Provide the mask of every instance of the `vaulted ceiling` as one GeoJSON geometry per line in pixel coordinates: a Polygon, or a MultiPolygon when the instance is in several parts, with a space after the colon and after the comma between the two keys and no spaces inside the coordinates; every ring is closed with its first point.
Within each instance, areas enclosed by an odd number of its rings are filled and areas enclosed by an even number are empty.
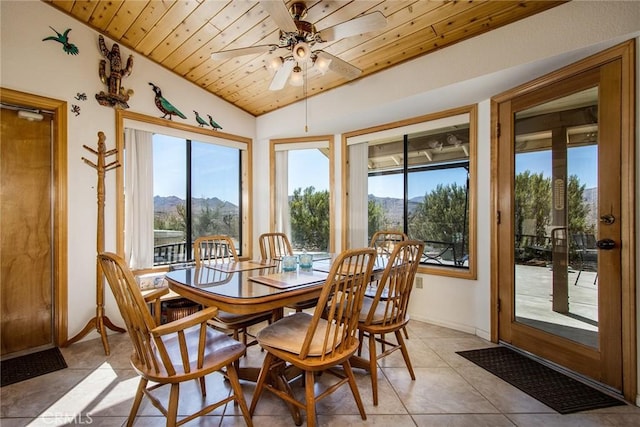
{"type": "MultiPolygon", "coordinates": [[[[334,59],[333,64],[324,74],[310,62],[302,68],[306,75],[306,84],[302,86],[284,84],[281,90],[269,90],[275,72],[268,67],[271,58],[291,56],[292,48],[275,48],[283,43],[278,25],[292,20],[291,15],[279,16],[275,13],[285,11],[300,0],[287,0],[285,8],[262,1],[236,0],[79,0],[75,1],[43,0],[111,39],[250,113],[258,116],[352,81],[345,77],[345,66],[351,79],[358,79],[557,6],[566,1],[488,1],[364,0],[344,1],[308,0],[303,2],[307,9],[305,17],[299,18],[312,26],[298,25],[299,33],[289,33],[289,37],[306,36],[313,50],[325,52],[334,59]],[[343,26],[338,25],[371,13],[384,15],[386,25],[367,33],[350,35],[351,25],[343,26]],[[270,49],[256,48],[261,52],[238,56],[230,55],[225,59],[211,59],[211,53],[266,44],[270,49]],[[362,71],[358,74],[343,61],[362,71]],[[326,29],[336,26],[334,32],[326,29]]],[[[361,28],[367,27],[363,19],[361,28]]]]}

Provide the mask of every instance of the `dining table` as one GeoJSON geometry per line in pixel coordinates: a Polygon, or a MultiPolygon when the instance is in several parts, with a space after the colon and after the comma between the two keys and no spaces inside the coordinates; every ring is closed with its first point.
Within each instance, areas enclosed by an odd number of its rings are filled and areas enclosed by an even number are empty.
{"type": "MultiPolygon", "coordinates": [[[[230,313],[239,314],[249,314],[267,311],[272,311],[274,321],[283,316],[284,308],[295,303],[319,297],[335,256],[329,255],[314,261],[310,269],[297,268],[292,271],[283,271],[280,260],[247,260],[180,269],[167,272],[165,277],[170,289],[181,296],[208,307],[213,306],[230,313]]],[[[289,384],[296,372],[288,371],[271,376],[280,389],[292,394],[289,384]]],[[[260,371],[260,367],[239,367],[238,374],[241,379],[256,382],[260,371]]],[[[371,283],[376,283],[375,276],[379,276],[386,265],[386,257],[378,256],[375,261],[371,283]]],[[[288,405],[296,425],[300,425],[303,421],[296,406],[288,405]]],[[[352,366],[369,370],[369,363],[354,355],[352,366]]]]}

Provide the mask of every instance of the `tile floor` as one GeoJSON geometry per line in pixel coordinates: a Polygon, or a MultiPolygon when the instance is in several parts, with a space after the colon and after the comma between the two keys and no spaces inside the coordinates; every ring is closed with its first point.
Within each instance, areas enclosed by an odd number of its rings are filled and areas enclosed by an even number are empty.
{"type": "MultiPolygon", "coordinates": [[[[409,326],[410,338],[407,342],[417,379],[412,382],[398,351],[379,362],[379,384],[380,402],[378,406],[372,406],[370,379],[363,370],[355,370],[367,417],[366,421],[361,419],[348,387],[343,387],[317,405],[319,426],[452,426],[456,427],[509,426],[640,426],[640,408],[630,405],[566,415],[561,415],[456,354],[455,351],[487,347],[494,344],[472,335],[412,320],[409,326]]],[[[111,355],[105,356],[99,339],[84,341],[62,349],[68,368],[0,389],[0,423],[3,427],[80,425],[115,426],[125,425],[138,380],[128,361],[130,344],[125,334],[110,335],[111,355]]],[[[295,426],[284,404],[266,391],[257,407],[253,420],[255,427],[295,426]]],[[[237,408],[230,404],[207,416],[191,421],[187,426],[245,426],[237,408]]],[[[164,426],[164,417],[144,398],[135,426],[164,426]]],[[[202,404],[195,382],[189,382],[181,389],[180,410],[187,411],[202,404]]],[[[216,373],[207,379],[208,400],[220,393],[228,393],[228,387],[216,373]]],[[[241,363],[259,367],[263,353],[254,345],[241,363]]],[[[242,382],[246,400],[250,403],[255,384],[242,382]]],[[[304,393],[303,386],[294,383],[294,391],[304,393]]]]}

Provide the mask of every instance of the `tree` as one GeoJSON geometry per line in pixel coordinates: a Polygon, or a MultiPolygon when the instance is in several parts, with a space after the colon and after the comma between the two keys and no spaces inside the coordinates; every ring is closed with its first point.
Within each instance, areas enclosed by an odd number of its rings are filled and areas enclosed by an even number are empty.
{"type": "Polygon", "coordinates": [[[329,247],[330,222],[329,213],[329,192],[325,190],[316,192],[314,187],[311,186],[303,190],[299,188],[295,190],[289,201],[292,241],[292,245],[297,248],[303,248],[307,250],[328,251],[329,247]]]}
{"type": "Polygon", "coordinates": [[[587,224],[587,218],[590,210],[588,205],[584,201],[584,192],[586,184],[580,185],[580,181],[577,175],[571,175],[569,178],[567,192],[568,199],[567,203],[569,211],[568,222],[568,228],[570,233],[589,232],[594,232],[594,224],[587,224]]]}
{"type": "Polygon", "coordinates": [[[194,239],[199,236],[218,234],[223,234],[238,238],[238,231],[237,220],[238,216],[228,213],[223,215],[222,209],[225,205],[219,205],[212,209],[205,198],[199,214],[194,213],[192,235],[194,239]]]}
{"type": "Polygon", "coordinates": [[[368,235],[369,241],[373,235],[376,231],[383,230],[387,230],[389,226],[385,213],[381,204],[377,203],[374,199],[368,199],[368,235]]]}
{"type": "MultiPolygon", "coordinates": [[[[546,237],[548,227],[551,223],[551,205],[552,201],[551,178],[544,178],[542,173],[533,174],[528,170],[516,175],[515,196],[515,216],[516,234],[526,234],[524,222],[528,219],[534,223],[535,236],[540,237],[546,237]]],[[[581,185],[577,175],[571,175],[568,180],[566,192],[567,196],[567,226],[570,233],[593,231],[593,224],[586,223],[589,212],[589,206],[584,200],[585,183],[581,185]]]]}
{"type": "Polygon", "coordinates": [[[156,212],[154,215],[154,230],[173,230],[185,232],[186,230],[186,211],[184,203],[176,205],[176,212],[156,212]]]}
{"type": "Polygon", "coordinates": [[[468,214],[467,191],[466,187],[454,183],[446,185],[440,184],[430,193],[425,194],[423,201],[419,203],[414,212],[409,218],[409,235],[414,238],[426,241],[437,241],[460,245],[464,242],[464,248],[456,247],[456,252],[462,254],[468,254],[468,214]]]}
{"type": "Polygon", "coordinates": [[[547,228],[551,221],[551,182],[550,178],[544,178],[543,173],[533,174],[528,170],[516,175],[515,183],[515,225],[516,235],[533,234],[538,239],[545,239],[547,232],[547,228]],[[532,231],[527,229],[529,226],[525,224],[526,219],[534,226],[532,231]]]}

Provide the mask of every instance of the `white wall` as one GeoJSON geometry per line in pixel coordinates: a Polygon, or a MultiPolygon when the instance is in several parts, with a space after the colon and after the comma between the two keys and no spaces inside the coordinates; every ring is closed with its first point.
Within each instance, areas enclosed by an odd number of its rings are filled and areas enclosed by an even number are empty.
{"type": "MultiPolygon", "coordinates": [[[[11,1],[1,0],[0,5],[0,83],[1,87],[67,101],[69,109],[73,103],[81,106],[81,114],[77,117],[69,111],[68,128],[68,291],[69,298],[68,329],[69,338],[75,336],[95,314],[96,212],[96,171],[81,160],[83,156],[93,159],[82,145],[96,148],[98,131],[105,132],[107,149],[115,147],[115,113],[112,108],[99,105],[94,94],[107,90],[99,79],[98,64],[102,57],[98,48],[98,34],[54,8],[39,1],[11,1]],[[70,28],[69,38],[79,49],[79,54],[75,56],[64,53],[59,42],[41,40],[54,34],[49,25],[61,33],[70,28]],[[73,99],[79,91],[87,94],[87,102],[73,99]]],[[[130,110],[156,117],[162,116],[154,103],[154,94],[147,82],[153,82],[163,90],[163,95],[187,116],[187,121],[174,116],[174,120],[196,125],[192,110],[211,115],[229,133],[255,139],[255,118],[135,53],[132,75],[122,79],[122,85],[135,91],[129,102],[130,110]]],[[[106,178],[105,250],[115,250],[115,176],[112,171],[106,178]]],[[[106,312],[109,318],[118,324],[123,325],[116,306],[107,290],[106,312]]],[[[122,61],[126,61],[131,52],[120,45],[122,61]]],[[[105,38],[106,46],[111,49],[114,41],[105,38]]],[[[90,333],[86,339],[96,338],[97,333],[90,333]]]]}
{"type": "MultiPolygon", "coordinates": [[[[478,155],[477,240],[480,247],[486,247],[490,239],[490,128],[490,100],[492,96],[640,34],[640,2],[595,2],[574,1],[382,72],[308,99],[309,119],[309,134],[335,134],[338,142],[342,133],[400,120],[473,103],[479,103],[478,155]]],[[[410,308],[412,318],[447,326],[489,338],[490,330],[490,264],[489,251],[481,249],[478,253],[478,279],[474,281],[425,275],[424,288],[414,290],[410,308]]],[[[255,194],[259,196],[258,204],[269,203],[267,139],[303,135],[304,108],[302,102],[259,117],[257,123],[258,144],[255,157],[266,161],[255,165],[255,194]],[[300,118],[300,124],[294,121],[295,116],[300,118]]],[[[268,229],[267,218],[256,218],[257,231],[268,229]]],[[[342,192],[339,175],[336,179],[338,195],[342,192]]]]}

